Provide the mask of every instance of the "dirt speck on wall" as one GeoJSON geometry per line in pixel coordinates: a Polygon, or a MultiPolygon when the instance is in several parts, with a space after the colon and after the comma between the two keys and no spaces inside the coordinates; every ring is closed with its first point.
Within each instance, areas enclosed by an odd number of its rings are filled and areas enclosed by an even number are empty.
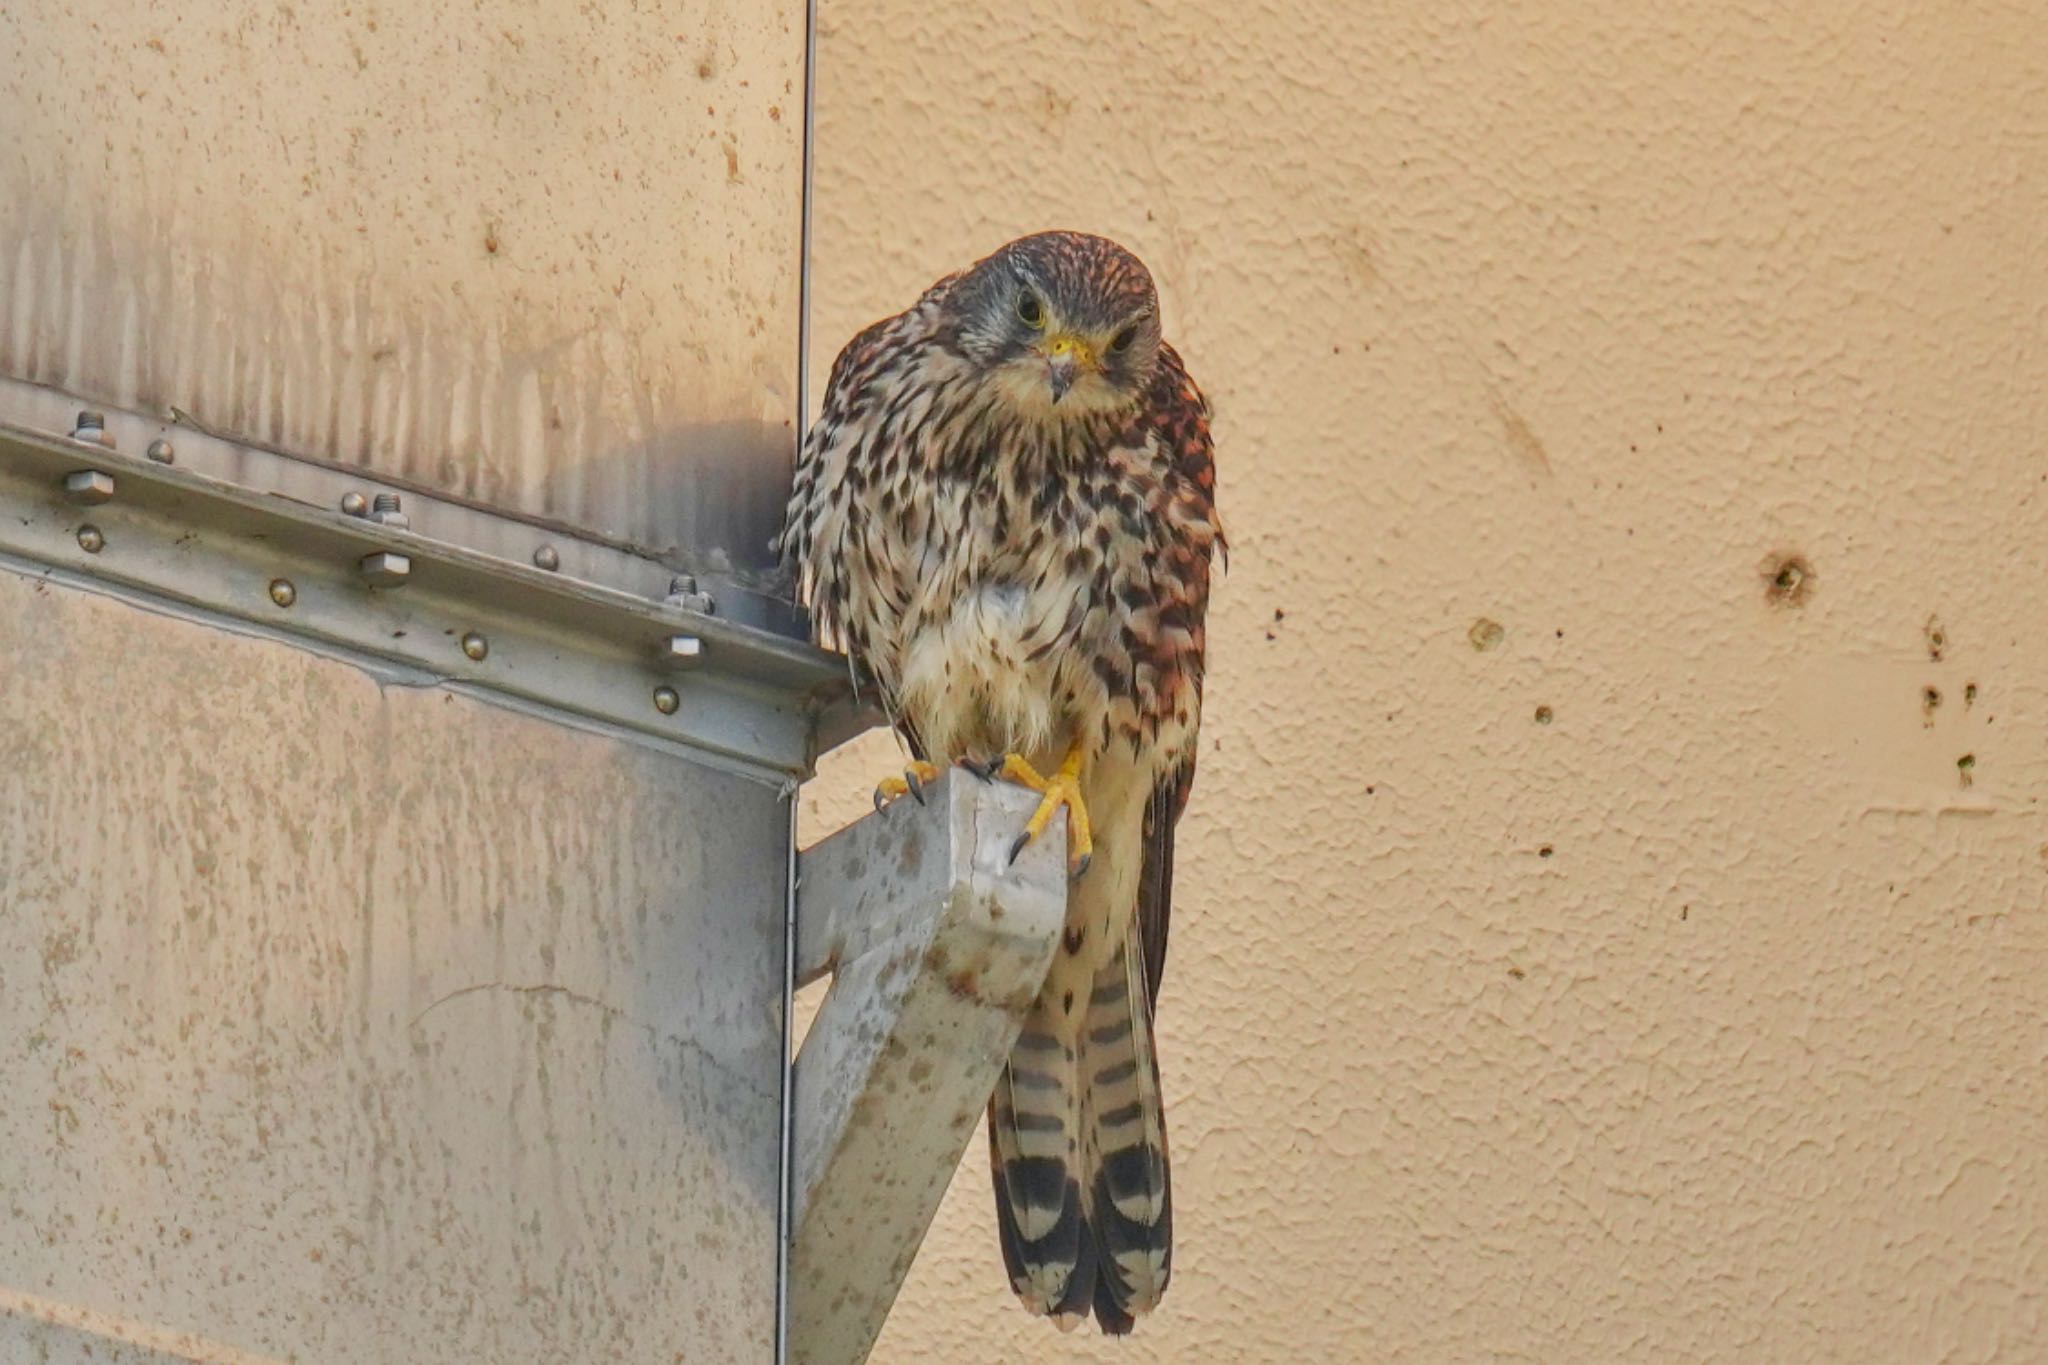
{"type": "MultiPolygon", "coordinates": [[[[2048,550],[2047,142],[2039,133],[2048,44],[2026,7],[1869,6],[1840,0],[1630,9],[1297,0],[823,5],[817,155],[816,374],[852,331],[1014,234],[1056,225],[1122,238],[1159,276],[1169,334],[1213,399],[1231,564],[1215,603],[1201,772],[1179,844],[1172,955],[1159,1015],[1176,1187],[1176,1275],[1162,1311],[1124,1344],[1056,1333],[1014,1306],[993,1237],[984,1146],[972,1145],[874,1357],[884,1363],[962,1361],[1980,1360],[2048,1358],[2048,550]]],[[[804,799],[811,837],[858,815],[897,755],[876,736],[833,758],[804,799]]]]}

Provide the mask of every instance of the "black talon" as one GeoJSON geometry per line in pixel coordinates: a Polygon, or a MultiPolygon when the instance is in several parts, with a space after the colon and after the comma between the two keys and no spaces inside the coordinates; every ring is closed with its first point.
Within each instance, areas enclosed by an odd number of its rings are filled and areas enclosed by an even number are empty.
{"type": "Polygon", "coordinates": [[[1070,882],[1077,883],[1087,872],[1092,862],[1092,851],[1083,855],[1070,874],[1070,882]]]}
{"type": "Polygon", "coordinates": [[[1031,841],[1031,833],[1027,830],[1018,835],[1010,847],[1008,861],[1012,865],[1031,841]]]}
{"type": "Polygon", "coordinates": [[[875,810],[879,815],[885,808],[885,800],[881,788],[878,786],[875,790],[873,800],[875,810]]]}
{"type": "Polygon", "coordinates": [[[993,781],[1002,764],[1002,759],[978,761],[970,759],[962,759],[959,764],[984,782],[993,781]]]}
{"type": "Polygon", "coordinates": [[[927,804],[923,785],[915,769],[905,771],[905,781],[910,794],[922,805],[927,804]]]}

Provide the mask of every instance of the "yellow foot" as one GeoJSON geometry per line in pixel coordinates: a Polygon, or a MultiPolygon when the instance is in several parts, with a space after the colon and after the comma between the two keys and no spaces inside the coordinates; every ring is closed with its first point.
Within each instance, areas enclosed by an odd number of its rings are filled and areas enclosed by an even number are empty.
{"type": "Polygon", "coordinates": [[[900,777],[892,776],[884,779],[875,789],[874,798],[875,809],[879,812],[890,802],[907,794],[912,796],[921,804],[925,803],[924,786],[939,779],[940,769],[930,763],[919,760],[912,763],[900,777]]]}
{"type": "Polygon", "coordinates": [[[1087,870],[1092,858],[1092,835],[1089,817],[1080,791],[1081,749],[1077,744],[1069,753],[1059,769],[1050,779],[1041,776],[1024,757],[1011,753],[1004,758],[996,774],[1043,795],[1040,804],[1010,848],[1011,862],[1044,831],[1056,812],[1064,806],[1068,812],[1069,870],[1071,879],[1078,880],[1087,870]]]}

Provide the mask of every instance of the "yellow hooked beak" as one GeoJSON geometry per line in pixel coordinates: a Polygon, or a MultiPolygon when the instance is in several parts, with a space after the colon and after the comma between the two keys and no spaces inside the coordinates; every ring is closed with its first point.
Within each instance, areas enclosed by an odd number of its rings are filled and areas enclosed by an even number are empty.
{"type": "Polygon", "coordinates": [[[1053,403],[1058,404],[1080,374],[1100,370],[1100,362],[1094,347],[1073,333],[1062,333],[1048,339],[1038,349],[1047,359],[1049,381],[1053,403]]]}

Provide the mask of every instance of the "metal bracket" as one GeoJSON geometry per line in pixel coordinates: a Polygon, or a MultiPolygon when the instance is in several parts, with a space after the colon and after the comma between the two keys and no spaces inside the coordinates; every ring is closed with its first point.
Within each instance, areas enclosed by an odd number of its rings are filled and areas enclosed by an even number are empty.
{"type": "Polygon", "coordinates": [[[797,970],[800,984],[833,973],[832,985],[795,1062],[793,1245],[791,1251],[791,1360],[809,1365],[862,1362],[873,1345],[1054,955],[1066,912],[1064,815],[1011,865],[1009,845],[1037,804],[1031,792],[954,772],[924,791],[927,805],[906,798],[819,844],[800,858],[797,893],[797,970]]]}
{"type": "MultiPolygon", "coordinates": [[[[807,774],[814,755],[872,723],[855,701],[844,661],[787,636],[701,611],[702,599],[668,600],[671,573],[606,545],[550,533],[547,556],[513,559],[475,547],[492,536],[524,548],[538,537],[532,526],[459,505],[424,501],[401,515],[394,495],[306,500],[291,490],[336,481],[376,486],[329,470],[118,412],[74,425],[75,412],[38,430],[12,424],[24,385],[0,385],[0,566],[228,622],[532,709],[600,722],[786,777],[807,774]],[[604,582],[571,572],[579,566],[603,572],[604,582]],[[435,535],[437,526],[463,532],[461,541],[435,535]]],[[[70,401],[40,389],[39,412],[70,401]]]]}

